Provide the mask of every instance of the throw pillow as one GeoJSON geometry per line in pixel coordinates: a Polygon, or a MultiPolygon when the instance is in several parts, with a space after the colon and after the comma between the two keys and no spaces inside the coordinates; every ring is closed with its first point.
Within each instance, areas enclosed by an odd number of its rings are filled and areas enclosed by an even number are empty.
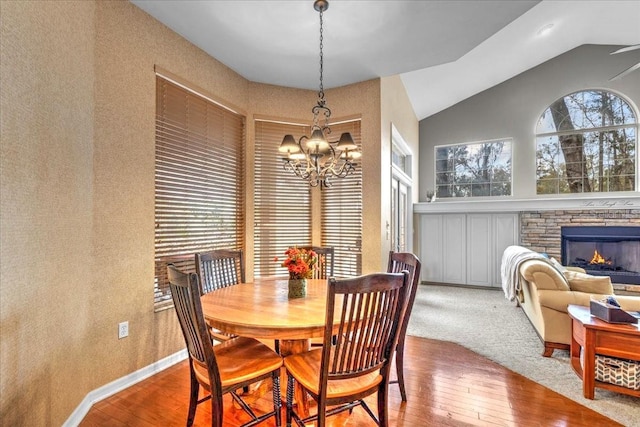
{"type": "Polygon", "coordinates": [[[595,276],[583,273],[567,270],[563,272],[563,273],[569,284],[570,290],[586,293],[590,293],[610,295],[614,293],[610,277],[606,276],[595,276]]]}

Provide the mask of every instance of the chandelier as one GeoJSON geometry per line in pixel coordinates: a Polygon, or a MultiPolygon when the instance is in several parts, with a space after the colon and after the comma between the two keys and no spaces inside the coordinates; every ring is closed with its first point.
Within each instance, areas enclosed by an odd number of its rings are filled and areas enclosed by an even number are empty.
{"type": "Polygon", "coordinates": [[[319,12],[320,22],[320,72],[318,98],[317,104],[312,108],[313,120],[311,131],[311,137],[302,136],[298,141],[290,134],[285,135],[279,149],[287,157],[283,157],[284,169],[309,182],[312,187],[330,187],[332,177],[344,178],[355,171],[356,164],[355,160],[362,156],[349,132],[342,133],[338,141],[331,142],[326,138],[331,132],[329,121],[332,112],[326,105],[323,86],[323,12],[329,8],[328,0],[315,0],[314,9],[319,12]]]}

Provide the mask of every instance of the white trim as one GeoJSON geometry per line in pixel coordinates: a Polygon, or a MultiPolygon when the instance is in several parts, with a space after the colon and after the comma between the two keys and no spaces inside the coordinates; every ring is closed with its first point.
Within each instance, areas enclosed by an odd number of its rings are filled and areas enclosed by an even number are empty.
{"type": "Polygon", "coordinates": [[[586,198],[550,198],[516,199],[506,197],[501,199],[483,200],[468,198],[460,198],[456,200],[439,199],[435,202],[422,202],[413,204],[413,212],[417,214],[422,213],[459,213],[482,212],[508,212],[531,211],[560,210],[583,210],[587,211],[605,209],[640,209],[640,197],[636,191],[627,196],[592,197],[586,198]]]}
{"type": "MultiPolygon", "coordinates": [[[[390,152],[391,174],[391,180],[390,197],[393,198],[393,184],[395,180],[406,187],[406,218],[404,218],[406,225],[404,238],[406,251],[412,252],[415,245],[414,238],[414,225],[413,221],[412,208],[414,197],[414,181],[413,183],[414,169],[413,165],[414,159],[414,154],[410,147],[394,124],[391,122],[391,148],[390,152]],[[398,166],[393,163],[393,155],[394,147],[405,155],[405,170],[401,170],[398,166]]],[[[389,217],[393,222],[396,218],[390,218],[395,215],[390,208],[389,217]]],[[[394,246],[395,242],[390,241],[391,249],[395,250],[394,246]]],[[[397,208],[400,200],[399,196],[395,203],[397,208]]],[[[398,185],[398,197],[400,193],[400,189],[398,185]]],[[[392,207],[394,202],[390,200],[392,207]]]]}
{"type": "Polygon", "coordinates": [[[187,355],[186,348],[180,351],[129,374],[113,381],[88,393],[80,404],[74,411],[62,426],[65,427],[74,427],[79,425],[91,408],[92,405],[157,373],[169,367],[186,359],[187,355]]]}
{"type": "Polygon", "coordinates": [[[391,124],[392,128],[391,130],[392,134],[392,145],[394,145],[406,156],[414,156],[411,149],[402,136],[394,124],[391,124]]]}

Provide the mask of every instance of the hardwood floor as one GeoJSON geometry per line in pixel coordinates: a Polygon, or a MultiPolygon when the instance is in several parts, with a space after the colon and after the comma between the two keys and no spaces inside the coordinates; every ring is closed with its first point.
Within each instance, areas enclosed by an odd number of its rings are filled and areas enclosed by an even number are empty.
{"type": "MultiPolygon", "coordinates": [[[[532,426],[622,426],[612,420],[456,344],[408,336],[405,349],[405,377],[409,402],[402,403],[397,385],[390,385],[390,426],[532,426]]],[[[94,405],[79,426],[185,426],[188,404],[188,363],[184,361],[94,405]]],[[[329,426],[370,426],[375,425],[362,408],[356,408],[352,414],[344,413],[330,418],[329,426]]],[[[267,381],[258,389],[252,391],[248,399],[252,406],[266,411],[272,403],[267,381]]],[[[225,400],[225,425],[236,426],[249,419],[226,395],[225,400]]],[[[210,426],[210,406],[205,403],[198,406],[194,426],[210,426]]],[[[375,412],[375,396],[366,399],[375,412]]],[[[271,426],[276,425],[272,419],[260,425],[271,426]]],[[[582,386],[576,376],[576,387],[582,386]]]]}

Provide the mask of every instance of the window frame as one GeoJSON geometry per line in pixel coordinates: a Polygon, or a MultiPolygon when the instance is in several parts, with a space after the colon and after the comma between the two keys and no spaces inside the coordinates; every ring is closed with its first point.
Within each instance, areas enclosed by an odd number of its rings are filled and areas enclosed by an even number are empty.
{"type": "MultiPolygon", "coordinates": [[[[598,88],[592,88],[575,91],[561,96],[543,110],[536,121],[534,134],[535,154],[535,172],[534,179],[537,196],[574,197],[579,194],[587,195],[637,192],[639,187],[638,178],[638,163],[640,159],[638,137],[640,129],[640,117],[634,104],[625,96],[615,91],[598,88]],[[588,170],[581,164],[582,173],[578,180],[583,181],[589,181],[590,191],[562,191],[561,187],[571,187],[567,175],[567,162],[566,157],[562,150],[560,139],[564,136],[579,135],[583,138],[581,144],[582,156],[587,157],[583,163],[589,162],[587,149],[593,151],[595,147],[585,148],[584,140],[591,134],[602,135],[599,139],[604,140],[609,132],[623,130],[631,128],[634,132],[635,144],[633,148],[634,153],[631,159],[633,164],[633,175],[625,174],[614,176],[618,178],[630,177],[633,181],[633,188],[624,190],[604,190],[592,189],[592,176],[594,176],[593,183],[601,187],[607,183],[607,187],[613,177],[606,173],[612,165],[602,165],[607,171],[600,170],[601,164],[588,170]],[[579,127],[567,130],[557,130],[557,125],[555,131],[538,131],[545,116],[558,101],[588,92],[605,93],[623,103],[633,116],[634,121],[630,123],[614,124],[603,126],[579,127]],[[557,138],[554,148],[557,153],[556,160],[559,165],[547,171],[554,172],[557,178],[540,179],[540,166],[544,159],[541,160],[540,148],[543,143],[546,147],[552,145],[542,139],[557,138]],[[555,182],[555,192],[540,192],[542,186],[547,188],[555,182]],[[598,172],[597,176],[589,172],[598,172]]],[[[605,156],[601,155],[599,160],[603,160],[605,156]]],[[[626,157],[622,161],[630,159],[626,157]]],[[[572,163],[576,165],[580,163],[572,163]]]]}
{"type": "MultiPolygon", "coordinates": [[[[254,238],[254,277],[263,277],[271,275],[285,277],[288,271],[272,258],[282,258],[286,249],[292,245],[312,245],[314,237],[319,235],[319,246],[333,246],[335,251],[334,274],[339,277],[359,275],[362,270],[362,219],[363,215],[362,202],[362,168],[360,163],[356,166],[356,170],[347,177],[333,179],[330,188],[310,187],[308,182],[285,170],[281,154],[277,151],[284,135],[292,134],[297,141],[301,136],[310,134],[310,125],[269,118],[256,117],[254,121],[255,127],[255,150],[257,163],[260,148],[266,145],[273,153],[265,164],[280,185],[291,186],[301,186],[307,192],[309,201],[307,223],[288,224],[281,236],[275,236],[265,247],[270,251],[266,254],[259,253],[259,237],[254,238]],[[274,128],[268,141],[261,141],[259,128],[268,122],[274,128]],[[319,214],[322,219],[314,222],[313,214],[319,214]]],[[[331,136],[339,135],[343,132],[351,132],[354,141],[361,149],[361,119],[331,122],[331,136]]],[[[255,227],[254,236],[259,233],[259,218],[260,202],[254,194],[255,227]]],[[[300,201],[285,200],[285,209],[300,211],[300,201]]],[[[259,179],[256,162],[256,172],[256,192],[259,179]]]]}
{"type": "Polygon", "coordinates": [[[267,277],[271,276],[284,277],[289,273],[275,258],[282,259],[287,248],[293,245],[307,246],[312,244],[312,221],[311,190],[308,183],[283,168],[282,154],[278,150],[284,134],[292,134],[296,139],[303,135],[310,133],[310,126],[306,124],[299,124],[276,120],[254,118],[255,141],[254,146],[254,258],[254,277],[267,277]],[[270,172],[264,176],[260,173],[263,168],[270,172]],[[284,198],[277,198],[279,193],[284,198]]]}
{"type": "MultiPolygon", "coordinates": [[[[362,183],[362,161],[359,161],[354,171],[346,177],[333,179],[331,187],[321,189],[321,246],[333,246],[335,251],[334,264],[334,276],[339,277],[350,277],[362,275],[362,255],[363,217],[364,213],[362,183]]],[[[354,141],[364,158],[367,154],[363,151],[362,142],[361,118],[351,120],[331,123],[331,130],[333,135],[339,135],[344,132],[350,132],[354,141]]]]}
{"type": "Polygon", "coordinates": [[[210,97],[171,76],[156,70],[156,114],[154,183],[154,261],[155,265],[154,282],[154,311],[160,311],[173,306],[166,275],[166,265],[171,262],[186,272],[195,271],[195,253],[215,249],[244,249],[245,229],[245,192],[244,187],[245,165],[246,120],[244,115],[214,100],[210,97]]]}
{"type": "MultiPolygon", "coordinates": [[[[434,178],[435,196],[440,199],[449,200],[468,198],[496,198],[513,197],[513,156],[514,142],[512,137],[503,137],[485,140],[447,144],[443,144],[434,146],[434,178]],[[439,188],[444,186],[438,184],[438,150],[443,148],[478,146],[491,143],[500,143],[498,142],[506,143],[509,148],[509,157],[507,161],[509,168],[509,181],[488,181],[490,191],[490,195],[466,195],[456,196],[455,194],[448,196],[440,194],[439,188]],[[508,186],[508,194],[491,194],[491,190],[493,182],[497,183],[500,182],[508,186]]],[[[450,171],[455,173],[455,167],[450,171]]],[[[456,185],[455,182],[449,185],[456,185]]],[[[473,185],[472,183],[467,185],[473,185]]]]}

